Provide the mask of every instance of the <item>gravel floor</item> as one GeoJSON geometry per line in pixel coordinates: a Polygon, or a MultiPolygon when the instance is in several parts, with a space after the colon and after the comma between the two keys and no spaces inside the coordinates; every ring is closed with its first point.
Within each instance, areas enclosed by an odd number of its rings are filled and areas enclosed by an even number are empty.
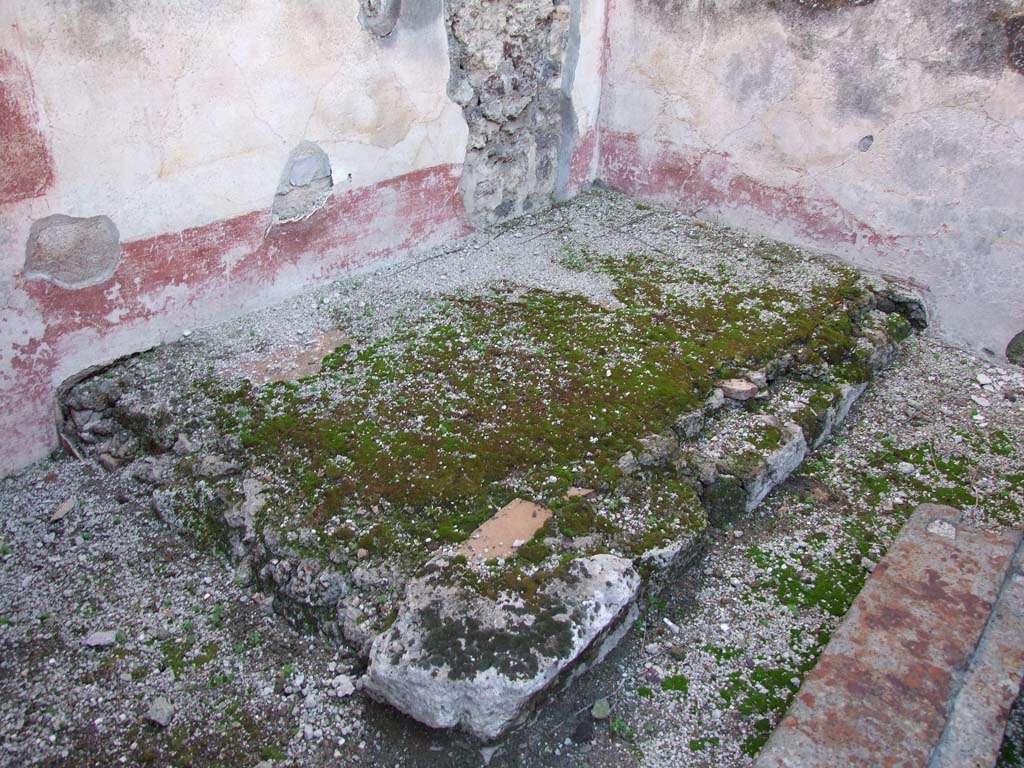
{"type": "MultiPolygon", "coordinates": [[[[530,721],[495,748],[484,750],[457,735],[430,732],[368,700],[358,689],[357,659],[323,640],[295,632],[266,609],[262,598],[236,586],[230,564],[167,532],[120,474],[109,475],[93,462],[62,459],[42,462],[0,484],[0,765],[444,765],[747,766],[866,576],[916,502],[957,502],[979,526],[1020,526],[1024,520],[1024,376],[1020,370],[999,368],[928,338],[916,337],[862,399],[847,426],[757,511],[726,531],[715,531],[701,557],[650,596],[642,620],[605,662],[544,703],[530,721]],[[608,718],[592,718],[591,708],[602,697],[611,705],[608,718]],[[167,707],[152,706],[163,696],[174,710],[166,727],[167,707]]],[[[210,356],[209,365],[236,366],[317,330],[325,305],[354,323],[384,326],[453,285],[483,285],[505,275],[527,285],[564,286],[607,302],[606,285],[563,269],[551,269],[533,242],[558,236],[570,216],[579,233],[663,246],[682,235],[674,217],[618,201],[597,200],[445,249],[409,257],[362,279],[357,293],[348,282],[217,329],[232,351],[210,356]]]]}

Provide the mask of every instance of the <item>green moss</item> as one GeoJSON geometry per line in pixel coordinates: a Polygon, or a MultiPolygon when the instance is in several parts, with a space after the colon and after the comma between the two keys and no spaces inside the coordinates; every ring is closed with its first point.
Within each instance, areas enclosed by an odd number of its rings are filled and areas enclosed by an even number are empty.
{"type": "MultiPolygon", "coordinates": [[[[853,273],[837,267],[809,291],[733,284],[730,270],[702,271],[666,258],[611,258],[583,250],[563,254],[565,268],[606,274],[622,307],[611,311],[580,296],[499,286],[487,295],[445,298],[426,318],[367,344],[341,347],[326,357],[320,374],[297,383],[226,389],[204,384],[202,394],[217,400],[218,426],[240,436],[244,462],[265,467],[280,479],[278,494],[257,524],[315,528],[318,539],[302,548],[303,556],[323,557],[334,548],[400,557],[413,568],[429,559],[438,544],[460,542],[510,498],[509,477],[555,511],[551,529],[569,538],[593,534],[622,550],[640,554],[704,526],[705,517],[691,491],[672,491],[676,504],[653,502],[645,527],[628,535],[582,500],[560,501],[566,487],[582,482],[613,492],[624,481],[615,463],[639,435],[668,429],[678,415],[699,406],[721,372],[766,366],[785,355],[856,366],[855,341],[863,294],[853,273]],[[698,300],[682,298],[672,287],[686,284],[710,289],[698,300]]],[[[760,467],[760,457],[750,456],[750,466],[737,467],[738,485],[714,488],[706,500],[719,523],[746,506],[741,481],[760,467]]],[[[197,537],[225,542],[221,509],[196,518],[197,537]]],[[[762,257],[781,268],[798,257],[791,248],[766,241],[759,244],[762,257]]],[[[539,564],[552,555],[539,540],[520,549],[517,567],[539,564]]],[[[782,442],[779,430],[767,429],[757,440],[757,451],[771,451],[782,442]]],[[[808,419],[820,419],[830,394],[824,390],[808,419]]],[[[206,500],[194,499],[195,509],[212,509],[206,500]]]]}
{"type": "Polygon", "coordinates": [[[898,314],[889,314],[887,320],[887,334],[890,339],[895,342],[900,342],[908,338],[912,332],[911,324],[902,316],[898,314]]]}
{"type": "MultiPolygon", "coordinates": [[[[976,507],[996,524],[1018,524],[1024,515],[1021,507],[1020,496],[1021,485],[1015,475],[1005,474],[991,477],[983,496],[977,487],[976,480],[981,470],[978,461],[959,454],[943,455],[926,443],[904,448],[897,448],[891,440],[884,440],[882,448],[869,455],[871,473],[861,481],[873,494],[888,493],[898,489],[911,494],[917,501],[944,504],[960,508],[976,507]],[[903,475],[895,468],[902,462],[911,464],[917,469],[913,475],[903,475]]],[[[983,457],[986,450],[996,456],[1004,455],[999,452],[1012,445],[1007,436],[990,435],[987,443],[982,439],[974,440],[974,448],[983,457]]]]}
{"type": "Polygon", "coordinates": [[[709,746],[714,746],[716,747],[720,745],[720,739],[717,737],[699,737],[701,738],[691,739],[688,743],[689,750],[695,752],[705,752],[709,746]]]}
{"type": "Polygon", "coordinates": [[[180,643],[172,639],[167,640],[162,642],[160,646],[161,653],[163,657],[163,667],[171,669],[175,679],[179,679],[185,667],[185,656],[190,651],[194,644],[194,639],[189,638],[180,643]]]}
{"type": "Polygon", "coordinates": [[[577,497],[554,503],[554,522],[557,529],[563,536],[574,537],[583,536],[593,533],[613,533],[617,528],[606,518],[596,513],[589,502],[577,497]]]}
{"type": "Polygon", "coordinates": [[[287,757],[285,750],[278,746],[269,745],[260,748],[259,755],[262,760],[281,761],[285,760],[287,757]]]}
{"type": "Polygon", "coordinates": [[[989,450],[994,454],[1000,456],[1012,456],[1017,450],[1014,441],[1002,430],[995,430],[989,436],[989,450]]]}
{"type": "Polygon", "coordinates": [[[772,730],[771,721],[767,718],[761,718],[754,722],[754,733],[746,738],[741,746],[741,751],[746,755],[753,758],[759,754],[770,737],[772,730]]]}
{"type": "Polygon", "coordinates": [[[384,523],[380,523],[375,525],[365,534],[359,538],[358,542],[359,546],[372,553],[387,551],[395,543],[395,535],[391,527],[384,523]]]}
{"type": "Polygon", "coordinates": [[[743,753],[754,758],[762,748],[771,734],[773,720],[778,720],[784,714],[796,690],[791,682],[792,678],[802,676],[799,671],[790,667],[780,667],[758,666],[745,678],[741,672],[731,672],[720,694],[727,705],[733,706],[742,715],[752,719],[750,726],[753,731],[742,744],[743,753]]]}
{"type": "Polygon", "coordinates": [[[782,433],[779,428],[772,426],[767,426],[753,439],[752,443],[756,449],[770,452],[779,447],[782,441],[782,433]]]}
{"type": "Polygon", "coordinates": [[[679,675],[667,676],[662,682],[661,686],[663,691],[677,691],[684,694],[688,693],[689,685],[689,681],[685,676],[679,675]]]}
{"type": "Polygon", "coordinates": [[[999,768],[1024,768],[1024,745],[1015,742],[1007,735],[1004,739],[1000,752],[999,759],[999,768]]]}
{"type": "Polygon", "coordinates": [[[516,554],[518,558],[528,563],[535,564],[540,564],[551,555],[551,549],[541,541],[533,539],[519,548],[516,554]]]}
{"type": "Polygon", "coordinates": [[[741,480],[737,477],[726,475],[720,475],[714,483],[706,489],[703,498],[704,505],[707,509],[709,522],[716,527],[724,527],[745,511],[748,495],[741,480]]]}
{"type": "Polygon", "coordinates": [[[742,657],[743,653],[743,649],[735,648],[709,646],[705,646],[704,650],[714,657],[716,661],[720,664],[724,661],[733,660],[742,657]]]}
{"type": "Polygon", "coordinates": [[[866,574],[859,561],[861,556],[859,552],[845,551],[835,558],[812,563],[806,567],[812,578],[805,581],[792,565],[780,558],[754,547],[749,552],[750,559],[759,567],[771,570],[773,575],[769,581],[780,603],[794,609],[819,608],[837,617],[844,616],[865,582],[866,574]]]}
{"type": "Polygon", "coordinates": [[[219,644],[212,642],[203,646],[201,653],[194,658],[192,662],[193,666],[197,669],[201,668],[210,662],[216,659],[219,652],[219,644]]]}
{"type": "Polygon", "coordinates": [[[802,408],[792,415],[792,419],[800,426],[808,443],[812,444],[821,436],[826,424],[829,410],[839,402],[841,395],[839,388],[828,384],[811,384],[805,383],[804,386],[811,389],[811,394],[806,406],[802,408]]]}

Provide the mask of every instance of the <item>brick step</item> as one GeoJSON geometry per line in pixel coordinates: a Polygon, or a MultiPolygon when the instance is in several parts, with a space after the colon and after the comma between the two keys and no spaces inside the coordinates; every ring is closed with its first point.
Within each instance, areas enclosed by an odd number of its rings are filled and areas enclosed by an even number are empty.
{"type": "Polygon", "coordinates": [[[1024,674],[1024,552],[1021,531],[993,533],[966,526],[955,508],[922,504],[912,515],[885,558],[878,565],[756,762],[756,768],[811,768],[815,766],[916,766],[932,768],[987,768],[995,764],[1009,713],[1024,674]]]}

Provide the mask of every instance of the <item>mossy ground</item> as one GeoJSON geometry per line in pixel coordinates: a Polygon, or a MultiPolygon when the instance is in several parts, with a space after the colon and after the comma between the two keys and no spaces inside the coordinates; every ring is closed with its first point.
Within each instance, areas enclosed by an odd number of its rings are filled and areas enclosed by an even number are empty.
{"type": "MultiPolygon", "coordinates": [[[[897,364],[863,400],[845,428],[802,466],[768,501],[760,513],[735,521],[744,534],[720,533],[704,576],[694,576],[697,605],[676,599],[663,609],[651,607],[644,623],[644,645],[659,641],[663,648],[626,673],[642,683],[642,693],[633,685],[622,715],[643,735],[652,727],[658,730],[634,744],[644,763],[662,764],[664,752],[679,740],[688,744],[694,764],[751,764],[871,574],[918,503],[952,503],[973,524],[999,529],[1024,525],[1024,488],[1021,475],[1022,435],[1014,416],[1020,391],[1005,383],[1000,390],[986,393],[993,406],[985,410],[969,400],[980,364],[921,339],[910,341],[909,360],[897,364]],[[658,665],[668,678],[688,678],[689,694],[669,693],[646,681],[644,663],[658,665]],[[679,634],[661,627],[663,616],[681,628],[679,634]],[[657,735],[663,727],[673,738],[657,735]]],[[[757,412],[782,417],[812,406],[820,413],[840,394],[830,382],[787,381],[772,402],[749,406],[757,412]]],[[[1005,758],[1007,765],[1016,743],[1009,744],[1005,758]]]]}
{"type": "MultiPolygon", "coordinates": [[[[864,409],[872,415],[848,433],[864,432],[873,419],[880,426],[867,445],[852,453],[843,453],[844,445],[811,458],[806,470],[766,502],[764,515],[748,515],[735,522],[747,531],[734,539],[732,531],[712,532],[710,557],[674,574],[670,586],[659,594],[666,600],[651,600],[651,608],[608,662],[576,681],[564,699],[555,697],[527,731],[511,736],[507,750],[494,756],[495,764],[508,765],[524,761],[540,765],[588,761],[606,744],[629,745],[621,754],[644,765],[688,764],[749,765],[767,725],[780,715],[788,696],[785,673],[800,680],[802,667],[813,660],[839,618],[835,614],[855,594],[857,583],[867,573],[856,574],[860,556],[880,558],[904,514],[919,500],[929,500],[929,487],[963,487],[965,480],[973,498],[976,487],[984,510],[986,499],[1004,486],[991,484],[1000,477],[1018,473],[1007,464],[1020,450],[1019,431],[996,421],[991,429],[964,429],[963,445],[981,445],[985,451],[961,467],[957,452],[949,450],[948,441],[930,439],[914,426],[910,416],[888,414],[869,404],[864,409]],[[614,703],[614,723],[583,739],[575,746],[567,746],[577,721],[585,720],[592,734],[595,726],[588,712],[595,699],[608,696],[614,703]],[[663,690],[662,679],[648,673],[648,665],[660,667],[666,679],[686,679],[686,690],[663,690]],[[916,478],[928,487],[919,487],[897,467],[906,458],[925,474],[916,478]],[[931,448],[948,467],[932,468],[931,448]],[[680,631],[667,629],[662,618],[673,620],[680,631]],[[881,443],[884,435],[894,439],[891,448],[881,443]],[[685,656],[675,656],[676,644],[685,650],[685,656]],[[764,569],[754,561],[763,555],[764,569]],[[677,606],[692,601],[687,611],[677,606]],[[656,643],[661,650],[647,650],[656,643]],[[562,756],[551,756],[557,748],[562,756]],[[793,545],[806,542],[799,550],[793,545]]],[[[674,489],[667,481],[676,479],[668,470],[644,470],[628,480],[618,476],[613,468],[602,476],[599,465],[610,460],[604,456],[589,456],[589,439],[582,454],[558,461],[545,459],[536,467],[509,466],[503,480],[483,483],[490,495],[454,496],[444,503],[420,505],[391,503],[383,492],[376,503],[358,493],[340,501],[339,526],[315,518],[330,483],[313,470],[308,490],[293,481],[303,477],[305,457],[317,449],[318,440],[311,439],[307,447],[287,434],[262,446],[258,440],[232,454],[243,459],[243,472],[266,483],[271,501],[258,522],[262,533],[280,530],[284,541],[300,555],[281,555],[296,561],[299,556],[324,554],[340,548],[348,559],[337,566],[354,576],[363,570],[391,575],[380,561],[406,559],[412,569],[437,541],[457,542],[480,520],[513,495],[530,497],[555,506],[558,513],[548,528],[519,552],[519,556],[503,567],[491,566],[475,576],[494,580],[504,590],[529,594],[536,584],[536,573],[557,568],[576,555],[568,545],[573,539],[594,537],[585,547],[614,548],[642,539],[662,515],[680,515],[679,532],[690,526],[685,489],[674,489]],[[558,505],[567,481],[582,485],[606,483],[588,504],[558,505]],[[352,553],[358,546],[380,550],[357,562],[352,553]],[[548,488],[547,477],[557,478],[548,488]]],[[[274,627],[286,640],[264,639],[259,645],[279,648],[269,672],[252,675],[251,664],[224,670],[237,675],[233,682],[221,684],[209,675],[228,656],[250,655],[233,647],[237,640],[212,629],[213,614],[207,607],[195,614],[193,631],[175,623],[175,637],[184,642],[164,653],[161,641],[145,648],[147,659],[111,655],[111,669],[104,680],[121,688],[118,704],[103,711],[108,721],[123,709],[120,702],[130,702],[137,712],[146,702],[117,683],[117,671],[129,672],[150,686],[157,682],[148,678],[162,668],[173,694],[195,690],[221,704],[236,695],[267,733],[276,723],[282,726],[282,738],[268,736],[264,745],[257,738],[245,755],[255,762],[262,749],[282,749],[303,764],[332,764],[333,743],[313,757],[314,744],[294,732],[304,722],[325,723],[330,730],[342,722],[331,699],[331,707],[312,719],[298,701],[276,693],[266,699],[282,709],[262,712],[256,692],[273,685],[284,658],[302,667],[310,652],[302,649],[309,636],[291,633],[278,622],[264,616],[265,626],[274,627]],[[219,659],[203,662],[208,642],[217,642],[219,659]],[[182,671],[171,683],[172,664],[182,671]]],[[[209,382],[195,394],[186,393],[169,426],[192,437],[203,452],[232,452],[230,438],[252,433],[266,419],[289,414],[309,427],[336,418],[343,424],[361,419],[355,409],[346,411],[345,398],[355,392],[366,392],[383,404],[394,388],[388,381],[367,384],[357,377],[351,384],[330,383],[335,371],[292,385],[275,385],[263,388],[239,388],[236,382],[216,385],[209,382]],[[208,439],[207,404],[221,409],[215,420],[220,434],[227,437],[224,448],[208,439]]],[[[364,764],[474,764],[480,760],[476,747],[432,733],[428,738],[388,712],[360,699],[355,716],[365,723],[365,744],[383,752],[365,756],[364,764]]],[[[406,359],[408,345],[416,345],[437,322],[463,321],[462,298],[480,301],[480,293],[445,300],[414,315],[408,327],[389,328],[376,335],[353,331],[354,348],[342,351],[346,358],[366,353],[367,361],[356,360],[355,371],[372,369],[372,358],[387,354],[391,367],[406,359]]],[[[700,269],[669,265],[676,277],[655,286],[674,302],[697,308],[710,304],[717,308],[726,294],[743,294],[751,285],[736,278],[744,269],[733,248],[724,246],[717,266],[708,258],[700,269]]],[[[196,493],[181,512],[203,537],[201,547],[224,537],[217,513],[239,499],[240,476],[203,479],[209,492],[196,493]]],[[[768,247],[761,259],[801,305],[787,299],[762,311],[764,318],[803,312],[813,293],[799,275],[804,265],[801,254],[768,247]]],[[[177,723],[199,750],[191,750],[184,744],[171,764],[200,755],[211,764],[222,758],[213,751],[220,737],[203,735],[220,714],[196,708],[181,711],[177,723]]],[[[948,402],[948,390],[956,390],[956,382],[972,382],[976,370],[952,376],[937,362],[934,369],[917,364],[908,371],[899,366],[897,375],[916,384],[933,374],[942,380],[941,397],[915,392],[908,397],[921,398],[924,417],[942,423],[946,417],[934,405],[948,402]]],[[[802,392],[797,399],[815,411],[806,415],[812,424],[838,394],[835,383],[810,376],[815,360],[823,360],[827,348],[805,354],[807,375],[797,382],[802,392]]],[[[16,538],[6,530],[0,546],[0,557],[20,558],[33,553],[46,530],[45,520],[62,499],[49,494],[36,511],[39,524],[32,535],[16,538]],[[30,546],[19,548],[19,541],[30,541],[30,546]]],[[[83,633],[102,623],[103,611],[91,608],[94,597],[109,590],[108,579],[93,578],[84,593],[82,617],[89,620],[75,625],[83,633]]],[[[840,331],[843,312],[857,302],[838,293],[842,276],[827,270],[816,281],[823,296],[832,298],[840,331]]],[[[613,260],[610,272],[599,255],[577,248],[565,259],[579,270],[597,270],[611,282],[616,264],[628,264],[628,259],[613,260]]],[[[146,582],[132,580],[133,595],[117,613],[129,638],[146,631],[137,602],[135,585],[146,582]]],[[[138,498],[139,518],[148,520],[152,487],[129,480],[129,471],[107,477],[128,486],[138,498]]],[[[181,378],[159,370],[160,349],[140,361],[140,372],[153,371],[154,381],[174,382],[176,396],[181,396],[181,378]]],[[[217,596],[210,601],[230,600],[249,605],[248,597],[220,597],[238,592],[221,566],[213,563],[217,596]]],[[[740,373],[755,361],[725,359],[714,369],[709,358],[707,380],[740,373]]],[[[623,306],[585,304],[583,309],[609,316],[628,315],[636,309],[620,299],[623,306]]],[[[170,350],[170,356],[198,355],[202,331],[170,350]]],[[[80,566],[69,560],[70,567],[54,566],[49,581],[58,583],[68,573],[78,574],[80,566]]],[[[111,752],[111,740],[105,736],[96,753],[123,755],[132,738],[111,752]]],[[[145,749],[169,736],[148,728],[140,747],[145,749]]],[[[1013,493],[1005,498],[1007,519],[1021,521],[1013,493]]],[[[531,292],[505,287],[505,302],[520,302],[531,292]]],[[[93,732],[91,711],[76,707],[84,731],[93,732]]],[[[748,410],[773,414],[772,405],[752,400],[748,410]]],[[[773,439],[770,430],[750,442],[768,449],[773,439]]],[[[663,243],[690,230],[683,228],[656,241],[649,232],[644,235],[648,241],[663,243]]],[[[470,361],[456,360],[454,365],[486,378],[470,361]]],[[[659,414],[643,423],[644,433],[658,431],[659,414]]],[[[318,662],[317,679],[329,679],[328,671],[325,657],[318,662]]],[[[154,589],[162,594],[171,592],[161,572],[154,589]]],[[[20,684],[11,688],[12,699],[24,690],[26,701],[33,691],[20,684]]],[[[356,590],[363,603],[376,603],[361,584],[356,590]]],[[[86,552],[90,543],[85,536],[77,549],[99,563],[94,553],[86,552]]],[[[15,614],[5,606],[0,626],[12,615],[13,626],[19,627],[15,614]]],[[[381,431],[377,437],[391,451],[390,433],[381,431]]],[[[411,474],[393,478],[395,485],[423,476],[411,474]]],[[[175,477],[174,482],[194,486],[199,482],[189,477],[175,477]]],[[[349,319],[372,312],[372,304],[365,309],[353,309],[349,319]]],[[[39,476],[32,493],[43,493],[47,484],[39,476]]],[[[760,315],[741,322],[745,330],[763,319],[760,315]]],[[[182,555],[184,573],[195,569],[194,562],[182,555]]],[[[40,656],[39,669],[48,669],[49,650],[40,656]]],[[[226,750],[240,744],[229,735],[222,740],[226,750]]],[[[420,395],[425,399],[435,396],[434,389],[424,386],[420,395]]],[[[145,552],[149,561],[150,546],[132,546],[131,552],[145,552]]],[[[545,294],[557,300],[574,295],[549,291],[545,294]]],[[[513,347],[521,337],[514,328],[508,337],[513,347]]],[[[378,372],[392,376],[404,375],[401,368],[389,372],[378,367],[378,372]]],[[[106,521],[125,510],[112,509],[104,513],[106,521]]],[[[207,589],[197,577],[197,600],[207,589]]],[[[801,350],[800,340],[786,350],[797,355],[801,350]]],[[[202,377],[215,379],[203,360],[202,377]]],[[[564,413],[586,413],[583,403],[564,413]]],[[[125,570],[120,566],[112,571],[121,582],[125,570]]],[[[83,658],[77,646],[67,659],[83,658]]],[[[880,389],[893,385],[890,377],[884,377],[880,389]]],[[[236,620],[229,614],[223,624],[231,627],[236,620]]],[[[170,444],[161,442],[158,450],[170,452],[170,444]]],[[[594,764],[617,765],[626,762],[612,760],[594,764]]],[[[416,403],[410,408],[413,414],[424,413],[416,403]]],[[[948,353],[935,346],[936,359],[948,353]]],[[[625,438],[619,447],[636,448],[625,438]]],[[[736,320],[725,312],[722,324],[736,320]]],[[[359,697],[341,700],[350,707],[359,697]]],[[[912,340],[908,346],[912,350],[923,340],[912,340]]],[[[238,718],[223,718],[229,728],[238,718]]],[[[746,261],[755,261],[751,251],[746,250],[746,261]]],[[[347,753],[338,762],[357,759],[347,753]]],[[[478,327],[488,326],[481,318],[475,318],[478,327]]],[[[840,350],[848,345],[833,338],[840,350]]],[[[51,598],[59,606],[59,590],[51,598]]],[[[220,331],[211,334],[222,344],[220,331]]],[[[40,567],[47,567],[47,559],[40,558],[40,567]]],[[[938,432],[951,432],[944,423],[938,432]]],[[[484,294],[485,303],[491,301],[491,294],[484,294]]],[[[828,342],[829,333],[818,337],[828,342]]],[[[277,757],[268,751],[263,758],[277,757]]]]}
{"type": "MultiPolygon", "coordinates": [[[[728,447],[745,478],[783,443],[782,423],[748,418],[758,412],[798,421],[810,437],[820,432],[845,383],[866,378],[871,348],[865,341],[871,299],[854,272],[768,241],[716,228],[688,228],[706,252],[602,253],[600,246],[563,249],[558,270],[587,285],[600,284],[605,297],[498,281],[422,301],[361,333],[368,309],[332,315],[348,319],[343,331],[352,341],[325,357],[319,375],[262,386],[190,370],[190,392],[157,399],[162,407],[122,409],[160,435],[149,442],[168,452],[181,432],[205,435],[204,452],[175,458],[175,482],[157,493],[170,501],[172,523],[205,548],[218,546],[245,560],[240,579],[256,584],[295,625],[352,638],[393,627],[404,582],[440,553],[448,555],[499,508],[518,496],[550,507],[554,516],[514,557],[480,566],[454,560],[450,578],[486,596],[523,598],[541,613],[545,583],[578,557],[607,552],[633,558],[680,543],[692,544],[711,522],[721,525],[746,498],[726,499],[729,514],[718,515],[691,475],[673,466],[646,467],[636,474],[623,474],[618,461],[628,450],[640,456],[640,438],[669,431],[679,415],[701,408],[717,380],[788,365],[787,384],[797,390],[783,414],[775,398],[749,401],[738,414],[754,427],[742,430],[743,445],[728,447]],[[224,516],[243,502],[240,477],[259,478],[266,503],[254,520],[256,547],[239,556],[239,532],[226,526],[224,516]],[[236,467],[224,476],[204,474],[203,462],[212,452],[236,467]],[[571,485],[598,491],[589,500],[565,498],[571,485]]],[[[137,361],[131,404],[148,399],[147,386],[167,388],[170,367],[156,354],[137,361]]],[[[705,431],[730,431],[719,414],[705,431]]],[[[481,659],[496,656],[481,645],[481,659]]]]}
{"type": "MultiPolygon", "coordinates": [[[[614,281],[615,307],[598,306],[581,296],[499,284],[482,295],[448,297],[425,320],[360,347],[342,347],[326,359],[320,376],[258,388],[206,383],[198,394],[216,398],[220,430],[240,437],[245,463],[267,469],[275,476],[274,500],[260,524],[315,531],[304,540],[309,554],[361,549],[423,562],[442,545],[461,541],[496,509],[519,494],[554,508],[551,529],[566,537],[626,530],[617,547],[632,554],[660,544],[698,517],[695,498],[663,485],[644,503],[635,488],[622,498],[648,510],[641,518],[616,514],[614,505],[565,504],[560,500],[571,484],[611,491],[623,482],[615,463],[642,435],[664,429],[681,413],[699,406],[717,378],[739,368],[758,368],[790,353],[808,365],[856,360],[856,322],[864,297],[853,274],[839,267],[819,270],[820,278],[800,289],[733,283],[726,266],[709,274],[667,258],[607,257],[574,252],[563,259],[567,267],[595,272],[614,281]],[[677,503],[663,503],[667,492],[677,503]]],[[[800,258],[788,251],[769,263],[772,269],[802,270],[800,258]]],[[[539,562],[544,553],[539,544],[525,549],[523,558],[539,562]]]]}

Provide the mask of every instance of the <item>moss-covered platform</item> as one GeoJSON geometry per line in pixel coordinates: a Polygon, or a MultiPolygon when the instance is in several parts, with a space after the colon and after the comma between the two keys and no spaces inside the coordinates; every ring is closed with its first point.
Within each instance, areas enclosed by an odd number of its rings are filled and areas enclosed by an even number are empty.
{"type": "Polygon", "coordinates": [[[278,612],[363,649],[398,617],[405,583],[427,571],[443,570],[445,582],[497,604],[543,605],[551,617],[569,615],[543,599],[578,560],[606,554],[631,561],[646,578],[686,558],[710,520],[719,525],[754,507],[840,423],[873,374],[890,360],[922,310],[900,290],[788,246],[635,205],[613,195],[591,195],[546,215],[539,233],[523,239],[513,227],[430,255],[420,262],[342,284],[302,301],[317,330],[339,331],[351,340],[325,357],[319,374],[258,386],[234,373],[261,357],[307,346],[311,333],[269,313],[224,328],[210,329],[117,365],[72,389],[65,400],[66,435],[84,451],[151,487],[156,514],[203,546],[222,548],[238,565],[238,576],[272,595],[278,612]],[[547,524],[513,556],[476,565],[455,554],[457,545],[512,498],[530,499],[554,512],[547,524]],[[570,487],[595,489],[594,495],[567,497],[570,487]]]}

